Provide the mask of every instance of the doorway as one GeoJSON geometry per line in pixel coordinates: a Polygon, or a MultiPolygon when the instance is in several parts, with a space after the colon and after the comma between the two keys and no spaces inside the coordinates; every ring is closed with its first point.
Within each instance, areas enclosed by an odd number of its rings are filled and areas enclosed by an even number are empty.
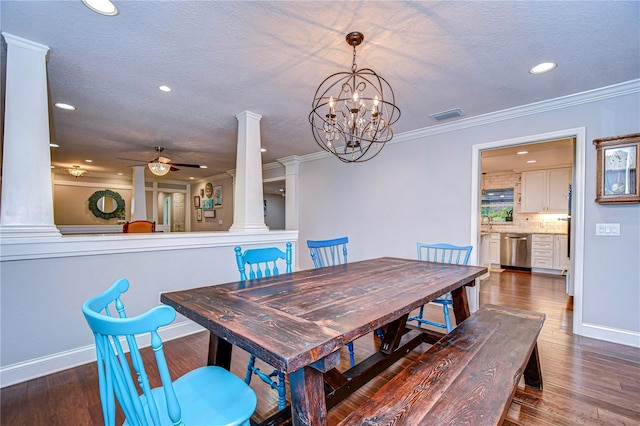
{"type": "MultiPolygon", "coordinates": [[[[575,139],[575,146],[573,158],[571,221],[569,228],[571,237],[569,244],[571,255],[569,270],[569,280],[573,284],[574,304],[573,333],[582,335],[582,294],[583,264],[584,228],[585,163],[585,145],[586,133],[584,128],[577,128],[560,131],[474,145],[472,149],[472,182],[471,241],[476,241],[476,247],[481,247],[481,241],[480,237],[481,225],[482,152],[500,149],[506,149],[517,150],[525,145],[536,144],[565,139],[575,139]]],[[[476,251],[476,262],[478,262],[478,251],[476,251]]]]}

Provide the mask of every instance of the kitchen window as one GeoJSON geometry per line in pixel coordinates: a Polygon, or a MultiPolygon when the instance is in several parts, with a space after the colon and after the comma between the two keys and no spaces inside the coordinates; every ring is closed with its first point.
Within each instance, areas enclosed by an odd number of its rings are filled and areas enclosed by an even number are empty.
{"type": "Polygon", "coordinates": [[[488,217],[490,222],[509,222],[513,220],[514,196],[514,188],[504,188],[500,189],[491,189],[483,191],[481,205],[481,217],[488,217]]]}

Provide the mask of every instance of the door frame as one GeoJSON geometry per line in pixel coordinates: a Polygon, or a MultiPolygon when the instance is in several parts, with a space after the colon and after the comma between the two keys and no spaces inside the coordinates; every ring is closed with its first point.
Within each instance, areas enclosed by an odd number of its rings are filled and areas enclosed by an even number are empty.
{"type": "MultiPolygon", "coordinates": [[[[575,138],[574,155],[573,163],[571,232],[572,240],[567,243],[571,244],[570,277],[574,284],[573,319],[573,333],[577,335],[583,335],[583,317],[582,313],[583,305],[584,256],[585,196],[585,169],[586,127],[580,127],[551,132],[524,136],[472,145],[471,184],[471,234],[470,241],[475,242],[475,246],[479,248],[480,240],[480,211],[481,154],[484,150],[551,141],[559,139],[575,138]]],[[[475,264],[477,264],[479,251],[475,250],[475,264]]],[[[479,301],[478,285],[476,285],[477,299],[479,301]]]]}

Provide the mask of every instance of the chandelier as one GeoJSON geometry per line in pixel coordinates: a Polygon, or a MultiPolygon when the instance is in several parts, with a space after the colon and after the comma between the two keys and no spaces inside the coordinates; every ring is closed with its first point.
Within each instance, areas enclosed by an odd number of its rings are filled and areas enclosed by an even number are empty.
{"type": "Polygon", "coordinates": [[[84,176],[87,172],[86,170],[80,169],[80,167],[75,165],[73,165],[71,169],[67,169],[68,173],[75,177],[76,178],[84,176]]]}
{"type": "Polygon", "coordinates": [[[395,104],[394,92],[388,82],[369,68],[357,69],[356,60],[356,46],[360,45],[365,38],[361,32],[351,32],[346,37],[347,43],[353,47],[353,59],[351,72],[338,72],[326,78],[320,85],[315,94],[309,119],[314,138],[320,147],[336,156],[343,162],[363,162],[375,157],[393,136],[392,126],[400,117],[400,110],[395,104]]]}

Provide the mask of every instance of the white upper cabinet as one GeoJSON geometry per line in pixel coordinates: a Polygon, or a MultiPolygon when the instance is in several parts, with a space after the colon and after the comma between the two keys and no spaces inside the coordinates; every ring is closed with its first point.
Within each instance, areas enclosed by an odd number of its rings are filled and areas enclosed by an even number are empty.
{"type": "Polygon", "coordinates": [[[566,214],[568,211],[568,199],[566,195],[569,190],[569,185],[571,182],[571,168],[554,169],[522,172],[522,200],[520,213],[551,213],[566,214]]]}

